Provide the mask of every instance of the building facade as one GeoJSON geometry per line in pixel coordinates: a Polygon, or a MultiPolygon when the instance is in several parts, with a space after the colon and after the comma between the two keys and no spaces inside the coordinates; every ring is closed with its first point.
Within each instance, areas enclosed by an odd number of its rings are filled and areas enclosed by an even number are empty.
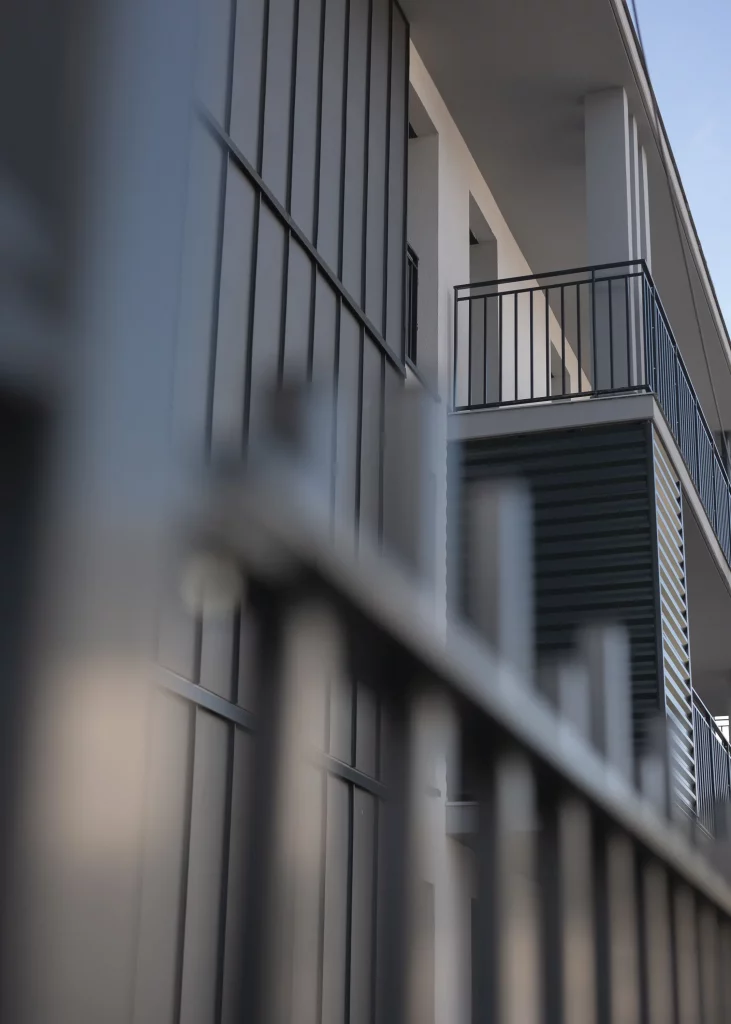
{"type": "MultiPolygon", "coordinates": [[[[731,347],[624,0],[447,4],[429,0],[211,0],[175,12],[158,0],[120,15],[119,69],[109,72],[112,118],[92,117],[92,139],[107,140],[110,178],[127,204],[101,206],[83,287],[113,303],[116,328],[99,332],[110,365],[82,360],[97,385],[65,442],[83,456],[84,512],[95,525],[80,545],[92,584],[117,502],[140,500],[130,466],[192,468],[255,463],[268,442],[272,390],[306,382],[316,397],[318,486],[334,528],[351,547],[384,550],[418,586],[429,627],[446,642],[456,617],[485,628],[472,599],[483,564],[470,523],[471,495],[496,478],[529,482],[533,525],[507,532],[501,567],[513,558],[528,568],[514,606],[526,619],[524,632],[487,631],[491,646],[528,685],[579,653],[587,629],[606,621],[627,629],[634,751],[622,769],[632,783],[663,722],[673,766],[667,811],[710,835],[722,831],[719,804],[731,794],[731,751],[718,723],[731,708],[731,489],[726,441],[731,413],[731,347]],[[133,114],[142,125],[138,157],[127,161],[119,130],[133,114]],[[116,453],[103,471],[81,427],[116,453]],[[155,223],[154,244],[145,245],[144,223],[155,223]],[[124,371],[133,357],[146,383],[124,371]],[[164,335],[159,358],[146,343],[164,335]]],[[[408,733],[421,757],[414,846],[420,1022],[468,1022],[490,1003],[486,970],[473,955],[480,929],[474,741],[454,701],[426,689],[408,717],[373,662],[361,678],[325,622],[313,627],[325,656],[307,708],[296,708],[280,729],[304,735],[318,757],[281,796],[303,843],[304,860],[292,870],[285,822],[269,820],[280,859],[265,871],[251,850],[270,849],[251,829],[271,797],[256,785],[269,769],[267,677],[259,671],[271,652],[252,623],[258,593],[213,611],[175,577],[149,609],[134,607],[145,565],[122,606],[135,621],[148,612],[157,686],[145,713],[132,714],[113,756],[87,740],[120,714],[116,700],[86,702],[82,673],[69,671],[33,742],[49,744],[36,784],[69,800],[78,830],[59,824],[43,801],[29,804],[58,844],[31,841],[18,892],[44,878],[53,897],[34,909],[25,945],[51,963],[47,987],[22,994],[38,1022],[62,1004],[69,1020],[215,1023],[251,1017],[308,1022],[402,1020],[390,999],[389,935],[398,933],[396,882],[379,871],[399,800],[399,752],[408,733]],[[118,797],[99,794],[70,750],[95,756],[118,797]],[[280,989],[261,969],[266,941],[284,951],[280,989]],[[122,853],[113,840],[124,813],[136,823],[122,853]],[[101,806],[104,835],[83,827],[101,806]],[[281,909],[259,933],[264,905],[281,909]],[[92,708],[77,718],[55,713],[68,706],[92,708]],[[110,855],[90,877],[98,849],[110,855]]],[[[551,989],[551,969],[526,918],[506,938],[535,985],[500,1006],[499,1020],[540,1020],[539,981],[551,989]]],[[[625,1020],[664,1019],[650,984],[629,980],[625,1020]]],[[[152,556],[172,512],[159,500],[145,551],[152,556]]],[[[601,997],[577,1004],[572,1020],[610,1020],[601,997]]],[[[518,771],[496,784],[503,804],[528,793],[518,771]]],[[[522,833],[539,830],[544,796],[525,800],[522,833]]],[[[592,984],[594,967],[574,947],[577,991],[592,984]]],[[[279,637],[287,658],[308,665],[311,649],[279,637]]],[[[110,611],[88,583],[89,622],[110,611]]],[[[516,907],[531,907],[534,879],[515,887],[516,907]]],[[[95,646],[84,671],[117,664],[95,646]]],[[[125,536],[115,552],[122,568],[139,541],[125,536]]],[[[696,989],[685,979],[675,1008],[696,989]]],[[[592,844],[578,819],[576,843],[592,844]]],[[[92,314],[83,337],[97,338],[92,314]]]]}

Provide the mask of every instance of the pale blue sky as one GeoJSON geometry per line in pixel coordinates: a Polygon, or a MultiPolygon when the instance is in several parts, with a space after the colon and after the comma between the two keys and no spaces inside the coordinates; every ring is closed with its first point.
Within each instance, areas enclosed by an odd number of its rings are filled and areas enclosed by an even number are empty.
{"type": "Polygon", "coordinates": [[[731,329],[731,0],[637,0],[637,10],[650,73],[662,115],[701,242],[727,325],[731,329]]]}

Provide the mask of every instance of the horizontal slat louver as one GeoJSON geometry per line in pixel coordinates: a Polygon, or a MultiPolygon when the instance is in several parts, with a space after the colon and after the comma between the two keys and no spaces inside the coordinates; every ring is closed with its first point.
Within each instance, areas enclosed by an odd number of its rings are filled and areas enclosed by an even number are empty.
{"type": "Polygon", "coordinates": [[[692,813],[696,807],[696,792],[691,675],[681,486],[664,448],[653,431],[653,438],[658,544],[658,565],[660,580],[660,605],[662,629],[664,685],[667,714],[673,724],[672,737],[674,755],[676,796],[692,813]]]}

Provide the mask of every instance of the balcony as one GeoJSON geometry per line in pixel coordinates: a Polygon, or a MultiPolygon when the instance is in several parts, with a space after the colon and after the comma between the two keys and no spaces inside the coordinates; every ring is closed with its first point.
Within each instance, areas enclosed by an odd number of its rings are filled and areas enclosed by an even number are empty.
{"type": "Polygon", "coordinates": [[[694,728],[697,788],[697,811],[699,819],[710,835],[721,836],[725,834],[723,818],[724,808],[731,798],[731,747],[712,715],[698,695],[693,693],[693,724],[694,728]]]}
{"type": "Polygon", "coordinates": [[[454,305],[453,408],[456,412],[571,400],[577,402],[608,396],[647,393],[654,396],[678,448],[727,563],[731,566],[731,486],[725,463],[699,401],[656,288],[644,261],[602,265],[457,286],[454,305]]]}

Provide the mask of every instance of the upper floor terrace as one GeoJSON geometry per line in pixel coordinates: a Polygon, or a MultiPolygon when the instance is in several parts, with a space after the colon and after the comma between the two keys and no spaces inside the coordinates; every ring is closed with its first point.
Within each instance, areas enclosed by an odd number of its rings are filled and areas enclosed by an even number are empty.
{"type": "Polygon", "coordinates": [[[698,395],[655,284],[643,260],[456,286],[455,291],[452,407],[456,412],[560,401],[583,402],[592,398],[652,394],[674,441],[725,559],[731,568],[731,487],[726,436],[713,430],[698,395]]]}

